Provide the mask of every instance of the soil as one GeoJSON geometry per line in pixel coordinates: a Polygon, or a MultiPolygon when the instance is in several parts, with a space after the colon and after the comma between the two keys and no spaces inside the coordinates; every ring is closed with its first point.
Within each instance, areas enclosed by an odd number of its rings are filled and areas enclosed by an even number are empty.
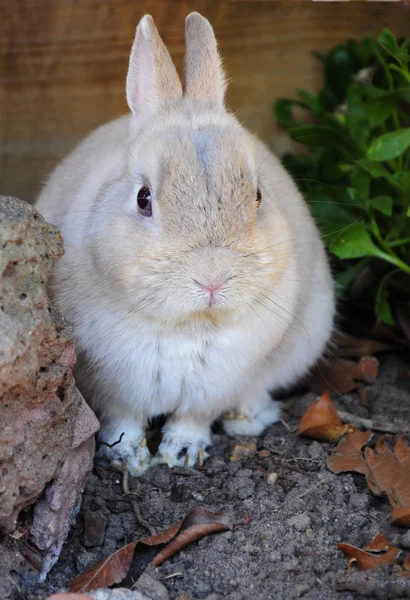
{"type": "MultiPolygon", "coordinates": [[[[233,531],[207,536],[185,548],[159,568],[147,567],[148,574],[165,586],[169,599],[190,600],[245,600],[294,599],[319,600],[410,598],[410,578],[398,578],[390,566],[364,572],[347,569],[347,561],[336,545],[341,541],[360,546],[365,545],[378,533],[385,531],[391,543],[410,549],[409,530],[389,525],[390,506],[386,498],[372,496],[362,476],[354,474],[333,475],[325,466],[333,444],[300,438],[295,431],[300,416],[316,395],[308,393],[301,396],[294,396],[284,402],[283,421],[274,425],[260,438],[229,439],[221,432],[215,434],[211,456],[201,468],[169,470],[165,465],[154,467],[139,479],[130,479],[130,487],[138,496],[142,515],[159,533],[180,519],[194,506],[202,505],[213,511],[227,513],[235,524],[233,531]],[[230,459],[236,445],[256,442],[257,453],[235,462],[230,459]]],[[[59,560],[44,584],[38,585],[34,571],[18,552],[21,541],[3,540],[3,589],[0,598],[43,600],[51,593],[65,588],[71,579],[134,538],[148,535],[142,526],[138,526],[128,499],[122,493],[121,474],[97,467],[89,476],[80,511],[59,560]]],[[[410,423],[410,382],[408,366],[396,355],[382,357],[379,379],[367,389],[367,407],[357,391],[335,400],[336,407],[363,417],[393,422],[400,421],[410,423]]]]}

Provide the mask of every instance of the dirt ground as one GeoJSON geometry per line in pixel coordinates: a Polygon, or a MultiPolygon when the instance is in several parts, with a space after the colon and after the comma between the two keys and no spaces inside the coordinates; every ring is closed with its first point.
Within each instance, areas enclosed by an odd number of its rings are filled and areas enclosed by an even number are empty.
{"type": "MultiPolygon", "coordinates": [[[[389,567],[367,572],[347,571],[347,561],[335,545],[342,541],[362,547],[381,531],[387,532],[390,541],[410,550],[410,532],[389,524],[390,507],[388,500],[371,495],[362,476],[349,474],[334,475],[326,467],[326,460],[332,448],[331,444],[300,438],[295,431],[300,416],[316,395],[309,393],[284,401],[283,422],[271,427],[262,438],[254,438],[258,449],[254,456],[233,463],[230,459],[233,449],[240,442],[249,443],[250,439],[229,439],[222,433],[215,434],[211,456],[201,468],[169,470],[166,466],[154,467],[139,479],[130,479],[130,487],[138,494],[142,516],[160,532],[183,517],[191,507],[202,505],[213,511],[228,513],[235,525],[233,531],[206,537],[184,549],[157,569],[148,566],[148,574],[166,587],[154,599],[215,600],[223,598],[230,600],[289,600],[299,598],[314,600],[410,598],[410,578],[397,578],[389,567]]],[[[58,562],[43,585],[37,585],[35,571],[17,553],[20,543],[3,539],[3,573],[0,577],[0,598],[16,600],[43,600],[52,592],[63,589],[71,579],[134,538],[148,534],[143,528],[137,526],[129,501],[123,496],[119,474],[98,468],[89,476],[80,512],[58,562]]],[[[363,407],[356,392],[334,401],[337,407],[363,417],[410,422],[410,379],[404,376],[405,363],[395,355],[382,357],[380,375],[376,383],[368,387],[368,408],[363,407]]]]}

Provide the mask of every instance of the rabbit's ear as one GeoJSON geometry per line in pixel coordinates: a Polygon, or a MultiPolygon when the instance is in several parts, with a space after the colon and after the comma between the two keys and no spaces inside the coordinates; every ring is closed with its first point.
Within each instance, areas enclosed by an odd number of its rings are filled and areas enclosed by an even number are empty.
{"type": "Polygon", "coordinates": [[[184,92],[185,96],[195,99],[211,100],[223,106],[226,84],[220,58],[214,33],[209,21],[196,12],[192,12],[186,19],[185,32],[186,49],[185,60],[184,85],[184,92]]]}
{"type": "Polygon", "coordinates": [[[177,100],[182,97],[182,90],[181,83],[174,65],[168,52],[158,33],[151,15],[145,15],[138,24],[135,37],[131,52],[126,83],[126,96],[129,108],[134,115],[152,114],[163,105],[177,100]]]}

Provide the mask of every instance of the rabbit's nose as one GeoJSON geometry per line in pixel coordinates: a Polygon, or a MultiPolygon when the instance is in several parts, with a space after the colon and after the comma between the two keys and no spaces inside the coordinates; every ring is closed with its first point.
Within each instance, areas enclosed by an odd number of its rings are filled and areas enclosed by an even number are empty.
{"type": "Polygon", "coordinates": [[[223,282],[213,283],[202,283],[196,280],[194,280],[196,284],[204,290],[209,296],[209,301],[210,305],[214,303],[218,292],[221,288],[223,284],[223,282]]]}

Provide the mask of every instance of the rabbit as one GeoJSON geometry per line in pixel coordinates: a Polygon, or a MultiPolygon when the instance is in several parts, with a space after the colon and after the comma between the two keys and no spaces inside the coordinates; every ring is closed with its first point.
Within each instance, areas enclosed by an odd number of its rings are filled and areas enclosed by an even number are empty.
{"type": "Polygon", "coordinates": [[[53,269],[50,292],[61,313],[74,324],[78,357],[76,376],[79,388],[100,419],[100,453],[115,464],[126,462],[130,475],[138,476],[154,463],[162,462],[171,466],[193,466],[207,457],[212,422],[221,419],[228,435],[257,436],[280,418],[280,405],[270,393],[293,383],[308,372],[323,352],[332,330],[334,314],[333,282],[324,248],[312,217],[295,184],[276,157],[224,107],[226,82],[212,26],[200,13],[190,13],[185,22],[186,49],[183,86],[151,16],[145,15],[137,25],[126,81],[126,97],[130,113],[96,129],[52,172],[35,204],[44,217],[62,231],[66,253],[53,269]],[[158,452],[154,458],[147,447],[146,430],[152,417],[167,415],[158,452]]]}

